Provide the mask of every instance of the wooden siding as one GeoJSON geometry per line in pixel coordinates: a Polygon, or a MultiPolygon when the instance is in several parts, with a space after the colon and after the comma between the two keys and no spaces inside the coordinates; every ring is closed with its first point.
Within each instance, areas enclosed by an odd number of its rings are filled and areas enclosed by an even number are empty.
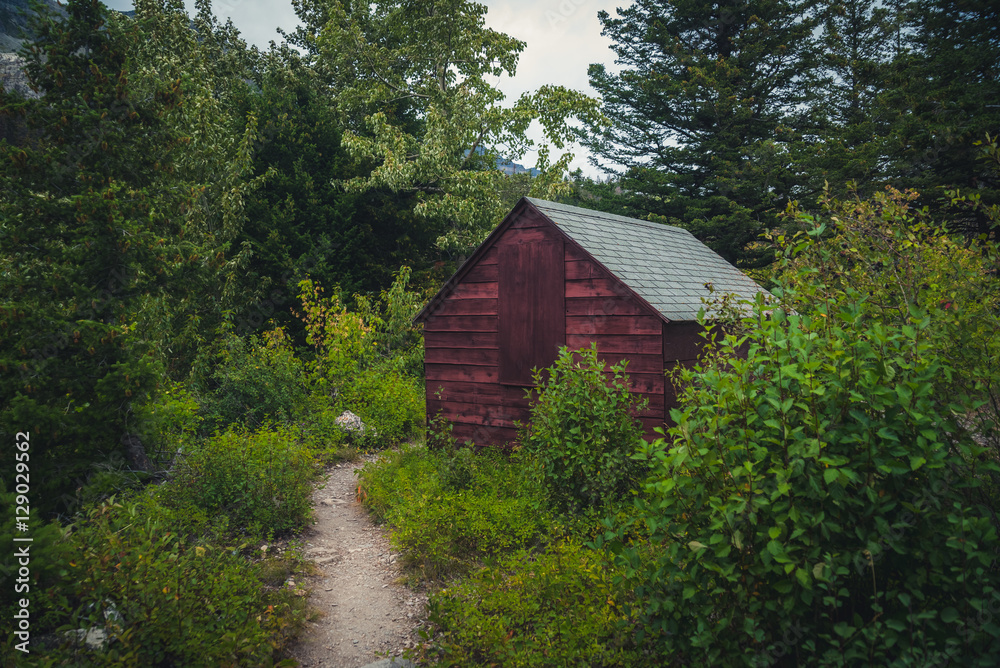
{"type": "Polygon", "coordinates": [[[670,417],[670,410],[679,406],[676,389],[669,376],[678,366],[693,366],[701,350],[704,340],[700,333],[705,330],[699,323],[693,322],[663,323],[662,339],[665,374],[664,403],[664,419],[669,424],[674,424],[670,417]]]}
{"type": "Polygon", "coordinates": [[[620,281],[573,244],[566,244],[565,262],[566,288],[566,345],[573,349],[588,347],[596,341],[599,356],[608,367],[628,358],[626,370],[630,380],[631,389],[639,398],[647,399],[648,407],[637,415],[643,423],[647,438],[654,437],[653,428],[664,425],[664,392],[662,328],[664,324],[662,318],[643,303],[620,281]]]}
{"type": "MultiPolygon", "coordinates": [[[[526,423],[530,416],[525,386],[500,384],[501,319],[505,300],[501,296],[500,262],[502,253],[518,253],[508,249],[513,246],[530,249],[520,259],[524,266],[515,269],[526,288],[545,287],[552,282],[562,285],[563,239],[547,220],[530,212],[524,212],[493,245],[484,251],[448,294],[441,295],[442,300],[426,320],[424,329],[427,415],[431,417],[440,414],[452,423],[454,437],[460,442],[471,440],[480,445],[499,445],[516,440],[518,422],[526,423]],[[557,264],[558,271],[542,277],[535,269],[545,260],[546,248],[557,264]]],[[[557,334],[552,353],[542,366],[548,366],[555,357],[555,346],[563,344],[564,310],[561,288],[556,293],[561,300],[555,308],[542,303],[536,317],[528,319],[532,328],[555,327],[557,334]]],[[[523,314],[515,312],[528,299],[544,300],[548,293],[506,299],[510,315],[524,321],[523,314]]]]}

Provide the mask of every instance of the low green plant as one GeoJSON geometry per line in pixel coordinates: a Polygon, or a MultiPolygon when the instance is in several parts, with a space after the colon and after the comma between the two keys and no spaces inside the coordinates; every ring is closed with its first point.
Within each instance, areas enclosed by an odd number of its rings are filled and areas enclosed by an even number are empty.
{"type": "Polygon", "coordinates": [[[203,421],[198,401],[188,387],[179,383],[168,383],[152,396],[150,401],[135,405],[135,414],[130,421],[129,428],[141,441],[147,455],[156,469],[169,469],[178,448],[186,446],[194,441],[203,421]]]}
{"type": "Polygon", "coordinates": [[[288,339],[280,327],[261,334],[243,338],[229,332],[220,337],[215,358],[207,370],[196,374],[204,418],[203,431],[223,430],[230,425],[243,425],[254,429],[269,421],[288,421],[300,414],[309,394],[303,365],[295,355],[288,339]]]}
{"type": "Polygon", "coordinates": [[[423,301],[419,293],[408,290],[411,273],[410,267],[404,266],[394,274],[394,281],[389,289],[381,291],[379,300],[375,301],[359,295],[355,296],[359,312],[373,329],[375,352],[388,362],[389,367],[404,375],[417,378],[423,375],[423,348],[420,328],[413,325],[413,318],[419,310],[423,301]]]}
{"type": "Polygon", "coordinates": [[[14,613],[20,610],[19,600],[24,599],[30,601],[30,624],[44,623],[44,612],[40,620],[38,606],[40,592],[56,585],[65,574],[65,562],[71,551],[63,539],[65,529],[57,522],[45,522],[37,508],[30,503],[30,496],[20,495],[14,490],[6,492],[0,480],[0,506],[5,509],[4,516],[0,524],[0,542],[9,547],[0,557],[0,614],[12,622],[9,627],[11,635],[4,634],[0,639],[0,656],[15,656],[14,644],[22,642],[11,633],[16,629],[14,613]],[[30,556],[28,565],[20,563],[21,558],[16,553],[22,548],[27,549],[30,556]],[[30,528],[30,534],[16,530],[18,521],[24,522],[30,528]],[[30,508],[28,515],[15,515],[18,506],[30,508]],[[15,542],[15,538],[31,537],[31,542],[15,542]]]}
{"type": "Polygon", "coordinates": [[[541,554],[524,551],[515,552],[497,564],[483,568],[457,584],[430,595],[428,607],[428,626],[417,652],[422,663],[438,666],[468,666],[481,665],[517,667],[578,666],[658,666],[660,660],[644,651],[640,643],[638,617],[629,611],[633,596],[614,582],[618,571],[603,552],[591,550],[572,540],[557,540],[541,554]]]}
{"type": "MultiPolygon", "coordinates": [[[[48,648],[40,657],[45,665],[166,666],[273,665],[278,649],[304,618],[307,611],[280,592],[270,592],[262,585],[260,567],[247,560],[238,547],[227,546],[222,535],[226,525],[180,499],[169,485],[122,503],[111,501],[92,507],[77,521],[67,541],[67,556],[61,560],[61,580],[32,600],[34,605],[50,610],[48,648]],[[76,639],[79,633],[98,630],[104,634],[104,644],[94,649],[76,639]],[[170,505],[163,503],[159,496],[169,497],[170,505]]],[[[34,629],[41,638],[46,627],[34,629]]]]}
{"type": "Polygon", "coordinates": [[[348,434],[336,421],[342,412],[331,406],[325,397],[314,395],[310,400],[310,408],[306,410],[301,420],[294,425],[296,435],[308,448],[317,461],[328,464],[350,460],[356,455],[357,451],[348,434]]]}
{"type": "Polygon", "coordinates": [[[407,561],[427,577],[464,571],[481,558],[526,547],[536,542],[544,533],[550,518],[543,508],[541,490],[527,472],[532,468],[524,456],[486,451],[473,455],[466,450],[433,452],[417,447],[404,447],[401,451],[387,452],[379,462],[366,465],[361,473],[360,488],[364,503],[380,518],[392,525],[391,540],[405,553],[407,561]]]}
{"type": "Polygon", "coordinates": [[[531,409],[531,421],[520,437],[523,447],[537,458],[545,485],[554,506],[563,511],[575,511],[598,506],[624,498],[635,488],[645,471],[644,465],[631,457],[642,442],[642,427],[633,414],[645,406],[630,393],[624,364],[612,366],[607,375],[603,361],[599,360],[595,342],[590,348],[572,351],[563,346],[556,361],[546,374],[537,369],[534,376],[538,397],[531,409]]]}
{"type": "Polygon", "coordinates": [[[273,427],[251,432],[241,428],[235,428],[207,439],[187,454],[178,477],[178,482],[198,505],[208,511],[225,513],[231,520],[233,529],[243,531],[254,537],[271,537],[293,531],[304,525],[311,512],[311,483],[317,470],[315,459],[308,445],[299,439],[296,431],[288,427],[273,427]]]}
{"type": "Polygon", "coordinates": [[[421,381],[381,367],[362,371],[343,386],[337,397],[336,405],[342,410],[349,410],[360,417],[368,429],[374,430],[362,440],[364,445],[385,447],[391,446],[418,435],[424,424],[424,393],[421,381]]]}

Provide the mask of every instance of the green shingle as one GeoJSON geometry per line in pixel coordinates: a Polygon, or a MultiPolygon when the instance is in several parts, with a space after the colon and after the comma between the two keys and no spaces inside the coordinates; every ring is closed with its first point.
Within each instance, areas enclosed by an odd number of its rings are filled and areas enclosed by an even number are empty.
{"type": "Polygon", "coordinates": [[[535,207],[630,288],[671,321],[694,321],[702,304],[701,299],[710,295],[704,284],[711,283],[717,293],[734,293],[741,298],[752,299],[757,293],[764,292],[756,283],[698,240],[687,231],[679,228],[532,198],[527,198],[535,207]]]}

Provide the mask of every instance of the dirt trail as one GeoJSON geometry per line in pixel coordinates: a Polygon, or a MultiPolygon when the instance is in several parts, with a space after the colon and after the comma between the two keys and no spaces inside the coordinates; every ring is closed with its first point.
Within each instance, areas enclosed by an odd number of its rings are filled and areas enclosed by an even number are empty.
{"type": "Polygon", "coordinates": [[[357,481],[354,471],[365,463],[360,461],[330,467],[324,480],[313,493],[316,523],[303,534],[306,558],[316,563],[321,574],[307,578],[306,583],[312,590],[310,605],[321,611],[322,618],[307,624],[299,641],[291,649],[291,654],[303,667],[346,668],[361,667],[385,657],[397,656],[417,640],[416,628],[424,616],[426,596],[394,582],[402,575],[397,560],[399,555],[391,549],[385,528],[373,525],[363,507],[356,501],[357,481]]]}

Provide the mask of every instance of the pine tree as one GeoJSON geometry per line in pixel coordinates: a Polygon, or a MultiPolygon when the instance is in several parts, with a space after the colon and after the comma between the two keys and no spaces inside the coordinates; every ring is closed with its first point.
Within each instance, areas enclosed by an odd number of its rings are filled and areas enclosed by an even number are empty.
{"type": "MultiPolygon", "coordinates": [[[[908,8],[911,19],[906,32],[909,49],[897,64],[902,73],[896,104],[902,116],[893,135],[893,166],[902,184],[925,193],[924,202],[933,205],[941,193],[939,186],[956,189],[965,194],[977,193],[987,205],[1000,203],[1000,184],[995,173],[983,159],[984,152],[979,142],[985,142],[987,133],[995,137],[1000,130],[1000,5],[989,0],[916,0],[908,8]]],[[[973,235],[989,234],[998,239],[1000,234],[989,217],[981,213],[956,212],[944,204],[940,212],[949,218],[950,228],[973,235]]]]}
{"type": "Polygon", "coordinates": [[[853,182],[855,191],[867,196],[889,175],[886,171],[887,139],[894,127],[897,115],[888,101],[896,81],[892,64],[901,54],[899,12],[871,0],[826,0],[822,6],[822,32],[817,46],[819,60],[825,75],[820,94],[814,102],[821,141],[816,143],[806,158],[805,175],[814,182],[813,189],[817,190],[826,182],[834,192],[844,189],[849,182],[853,182]]]}
{"type": "MultiPolygon", "coordinates": [[[[30,431],[33,450],[31,457],[38,502],[46,492],[68,491],[95,461],[105,459],[118,449],[129,398],[151,388],[151,367],[130,351],[127,306],[135,297],[142,250],[153,240],[144,222],[149,215],[143,190],[158,171],[155,163],[170,151],[159,131],[158,119],[129,98],[125,46],[107,30],[104,6],[94,0],[70,1],[65,22],[42,14],[35,27],[37,38],[25,54],[29,80],[42,97],[36,101],[3,91],[0,106],[6,114],[25,118],[30,139],[21,145],[0,144],[0,201],[2,245],[0,349],[0,393],[4,398],[0,421],[5,438],[17,431],[30,431]]],[[[171,91],[163,90],[166,105],[171,91]]]]}
{"type": "MultiPolygon", "coordinates": [[[[0,90],[0,112],[24,120],[28,137],[22,144],[0,142],[0,429],[5,439],[18,431],[31,431],[33,489],[47,510],[64,510],[73,503],[73,492],[99,464],[124,464],[122,438],[130,431],[135,407],[147,399],[172,364],[184,365],[182,329],[195,341],[204,336],[203,321],[220,318],[227,277],[234,268],[226,258],[227,244],[239,225],[241,189],[231,178],[241,172],[239,152],[248,144],[237,139],[222,146],[204,140],[216,127],[202,122],[200,140],[185,132],[209,106],[192,94],[191,82],[137,70],[134,55],[148,45],[152,23],[111,16],[98,0],[71,0],[64,18],[42,12],[35,20],[34,39],[23,53],[28,79],[39,97],[29,99],[15,92],[0,90]],[[209,172],[220,193],[198,179],[209,172]]],[[[4,477],[14,469],[4,464],[4,477]]]]}
{"type": "Polygon", "coordinates": [[[622,165],[625,188],[634,194],[631,204],[634,214],[687,228],[728,260],[749,266],[762,259],[751,247],[760,231],[775,224],[775,215],[796,192],[799,176],[794,169],[803,141],[802,130],[813,123],[802,110],[812,94],[806,80],[814,63],[812,0],[759,0],[715,2],[704,0],[638,0],[615,18],[601,11],[603,34],[611,38],[623,71],[615,74],[602,65],[591,65],[590,81],[603,97],[605,114],[615,122],[610,131],[592,137],[588,144],[610,170],[622,165]]]}

